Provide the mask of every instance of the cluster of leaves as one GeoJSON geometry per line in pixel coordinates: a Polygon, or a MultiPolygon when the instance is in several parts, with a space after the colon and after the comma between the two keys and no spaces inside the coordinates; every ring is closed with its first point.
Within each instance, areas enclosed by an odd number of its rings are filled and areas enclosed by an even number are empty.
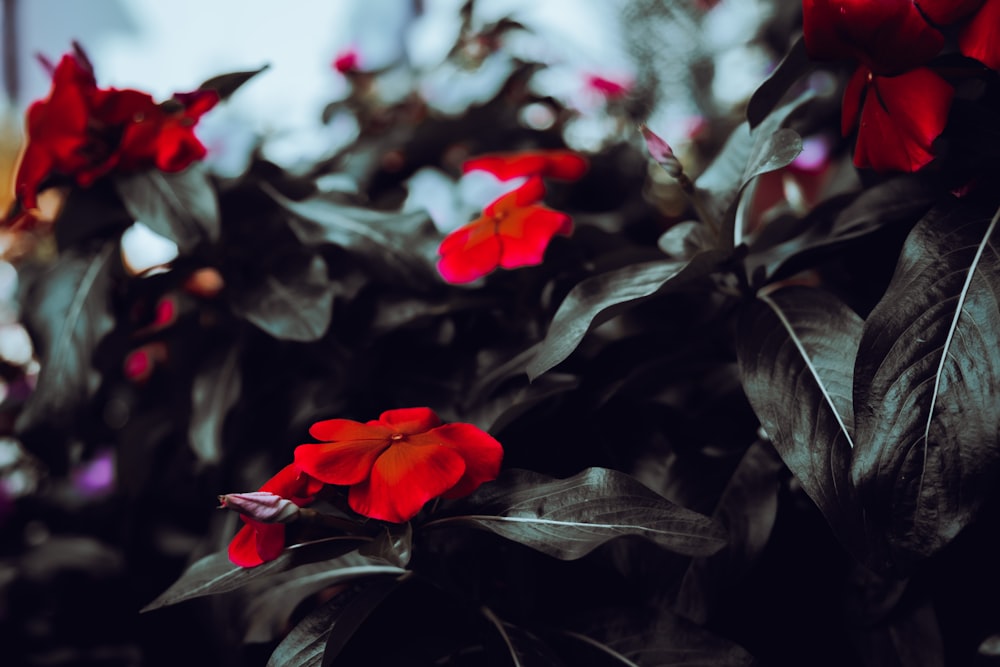
{"type": "MultiPolygon", "coordinates": [[[[554,188],[552,197],[576,222],[573,237],[554,239],[541,266],[498,272],[471,286],[448,285],[435,270],[441,234],[424,212],[400,213],[406,178],[425,165],[456,173],[455,156],[521,147],[562,148],[560,126],[531,130],[517,121],[532,95],[523,84],[532,67],[517,69],[496,98],[453,119],[422,113],[412,98],[373,110],[362,96],[348,101],[364,127],[358,140],[306,174],[286,172],[257,154],[241,177],[224,178],[197,164],[180,173],[125,172],[70,191],[54,224],[56,259],[21,266],[20,308],[42,366],[33,392],[5,401],[18,440],[47,466],[52,481],[0,526],[12,573],[4,600],[30,620],[32,596],[49,586],[72,603],[59,604],[49,633],[5,622],[15,660],[37,665],[50,638],[86,615],[77,606],[106,586],[120,593],[115,631],[83,624],[90,636],[63,634],[88,664],[173,664],[204,644],[204,664],[681,665],[812,664],[920,665],[992,660],[1000,614],[975,612],[962,596],[989,601],[1000,591],[995,565],[996,480],[1000,470],[1000,259],[995,250],[999,173],[980,158],[996,146],[1000,80],[977,73],[981,86],[949,130],[950,150],[938,173],[856,177],[848,155],[834,150],[824,164],[825,181],[805,207],[769,203],[769,190],[794,181],[803,138],[825,132],[840,102],[808,85],[802,45],[781,43],[790,54],[751,100],[746,119],[704,151],[711,163],[692,181],[666,149],[652,151],[690,200],[681,216],[665,217],[647,186],[658,179],[638,133],[594,155],[582,180],[554,188]],[[418,405],[487,430],[505,446],[504,473],[468,498],[440,503],[405,525],[370,521],[362,533],[342,535],[292,523],[289,549],[257,568],[236,568],[222,549],[237,529],[236,515],[209,511],[218,492],[253,489],[287,462],[313,422],[335,416],[368,420],[386,409],[418,405]],[[179,255],[166,270],[136,276],[121,259],[122,232],[137,220],[177,244],[179,255]],[[81,509],[57,482],[110,444],[115,454],[117,492],[81,509]],[[46,579],[66,570],[57,548],[103,578],[66,584],[46,579]],[[141,656],[97,650],[141,635],[141,656]],[[63,536],[31,544],[24,536],[41,521],[63,536]],[[350,174],[357,191],[337,190],[336,174],[350,174]],[[148,367],[138,374],[126,363],[139,349],[148,367]],[[219,279],[214,289],[196,288],[206,271],[219,279]],[[66,535],[93,534],[112,549],[66,535]]],[[[221,76],[203,85],[227,99],[255,73],[221,76]]]]}

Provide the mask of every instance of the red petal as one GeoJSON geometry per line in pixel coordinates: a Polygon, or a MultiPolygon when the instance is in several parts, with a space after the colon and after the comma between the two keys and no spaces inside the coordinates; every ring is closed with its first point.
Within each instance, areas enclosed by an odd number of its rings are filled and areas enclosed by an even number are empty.
{"type": "Polygon", "coordinates": [[[481,218],[446,237],[439,248],[439,252],[442,256],[437,265],[438,271],[446,282],[453,284],[461,284],[474,281],[494,271],[499,265],[501,254],[501,243],[495,232],[497,223],[490,218],[481,218]]]}
{"type": "Polygon", "coordinates": [[[501,180],[510,180],[514,178],[541,174],[546,165],[545,157],[535,152],[486,155],[463,162],[463,174],[476,170],[487,171],[501,180]]]}
{"type": "Polygon", "coordinates": [[[379,439],[351,440],[320,444],[304,444],[296,448],[294,454],[295,464],[309,475],[328,484],[343,485],[351,485],[359,483],[367,479],[377,458],[391,444],[388,436],[379,439]]]}
{"type": "Polygon", "coordinates": [[[146,122],[154,122],[162,117],[162,113],[152,96],[144,92],[128,89],[108,89],[95,91],[91,99],[93,110],[93,116],[100,121],[109,125],[121,125],[134,122],[141,118],[146,122]]]}
{"type": "Polygon", "coordinates": [[[503,449],[500,443],[487,433],[472,424],[455,423],[441,426],[426,434],[425,438],[432,438],[459,453],[465,462],[465,472],[456,485],[442,495],[446,498],[456,498],[463,497],[471,493],[483,483],[496,479],[499,472],[503,456],[503,449]]]}
{"type": "Polygon", "coordinates": [[[25,209],[37,209],[37,189],[53,168],[53,164],[50,154],[37,144],[29,143],[22,156],[15,180],[15,192],[25,209]]]}
{"type": "Polygon", "coordinates": [[[192,127],[183,126],[176,121],[171,121],[163,126],[160,132],[155,145],[154,164],[161,170],[167,172],[176,172],[184,170],[193,163],[205,157],[207,150],[194,134],[192,127]]]}
{"type": "Polygon", "coordinates": [[[939,25],[946,25],[954,22],[976,11],[984,0],[919,0],[915,2],[928,19],[939,25]]]}
{"type": "Polygon", "coordinates": [[[933,160],[932,143],[942,132],[946,124],[954,90],[945,80],[928,68],[920,68],[896,77],[875,77],[865,101],[860,124],[854,161],[858,167],[870,167],[878,171],[916,171],[933,160]]]}
{"type": "Polygon", "coordinates": [[[502,248],[500,264],[503,268],[513,268],[541,264],[544,254],[554,234],[570,235],[573,226],[568,215],[540,206],[532,206],[510,214],[500,223],[498,231],[502,248]]]}
{"type": "Polygon", "coordinates": [[[388,438],[391,434],[390,430],[376,424],[364,424],[353,420],[341,419],[332,419],[314,423],[309,430],[309,434],[316,439],[323,441],[362,440],[388,438]]]}
{"type": "Polygon", "coordinates": [[[254,567],[268,561],[274,560],[284,550],[285,534],[285,526],[281,524],[265,524],[243,520],[246,524],[236,535],[228,546],[228,555],[231,562],[242,567],[254,567]]]}
{"type": "Polygon", "coordinates": [[[992,69],[1000,71],[1000,0],[987,0],[980,10],[962,30],[959,36],[959,44],[961,52],[968,57],[976,59],[992,69]]]}
{"type": "Polygon", "coordinates": [[[312,497],[322,486],[322,482],[311,478],[304,471],[294,464],[289,464],[261,486],[260,491],[269,492],[297,502],[297,504],[305,504],[312,501],[312,497]]]}
{"type": "Polygon", "coordinates": [[[187,118],[196,121],[205,113],[214,108],[220,100],[218,92],[214,90],[207,89],[183,93],[175,93],[173,97],[185,107],[183,115],[187,118]]]}
{"type": "Polygon", "coordinates": [[[588,168],[588,161],[580,155],[574,152],[566,150],[557,150],[546,153],[546,165],[542,175],[559,180],[577,180],[585,174],[588,168]]]}
{"type": "Polygon", "coordinates": [[[871,71],[863,65],[857,68],[846,86],[842,104],[841,126],[842,136],[847,136],[853,132],[857,125],[863,102],[863,96],[871,77],[871,71]]]}
{"type": "Polygon", "coordinates": [[[925,20],[911,0],[803,0],[803,29],[808,52],[814,59],[855,59],[881,74],[895,74],[926,63],[939,53],[944,43],[943,35],[925,20]]]}
{"type": "Polygon", "coordinates": [[[528,151],[512,153],[484,155],[467,161],[463,164],[463,172],[467,173],[474,170],[482,170],[491,173],[501,180],[508,180],[519,177],[529,176],[543,176],[563,180],[577,180],[586,172],[588,165],[587,160],[573,151],[563,150],[552,150],[550,151],[528,151]]]}
{"type": "Polygon", "coordinates": [[[453,488],[463,476],[466,467],[461,455],[448,447],[435,445],[422,446],[405,443],[394,445],[385,451],[375,463],[369,481],[350,487],[349,504],[358,513],[371,518],[400,523],[407,521],[417,514],[426,502],[453,488]]]}
{"type": "Polygon", "coordinates": [[[425,407],[397,409],[383,412],[378,420],[396,432],[407,434],[423,433],[440,425],[442,420],[430,409],[425,407]]]}
{"type": "Polygon", "coordinates": [[[536,176],[531,178],[519,187],[512,191],[503,195],[486,206],[483,211],[484,217],[498,217],[506,214],[515,209],[534,204],[541,200],[545,193],[545,187],[542,179],[536,176]]]}
{"type": "Polygon", "coordinates": [[[249,524],[245,524],[237,533],[228,545],[228,556],[231,562],[242,567],[253,567],[264,563],[257,551],[257,537],[255,527],[249,524]]]}

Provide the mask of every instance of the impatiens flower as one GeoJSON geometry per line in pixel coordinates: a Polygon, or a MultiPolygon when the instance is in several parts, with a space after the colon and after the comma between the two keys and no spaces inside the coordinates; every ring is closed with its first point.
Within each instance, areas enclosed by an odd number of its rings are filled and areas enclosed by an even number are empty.
{"type": "MultiPolygon", "coordinates": [[[[245,524],[229,544],[228,553],[230,561],[242,567],[253,567],[276,558],[285,547],[285,525],[281,523],[267,523],[250,518],[242,512],[240,517],[245,524]]],[[[316,493],[322,488],[322,482],[310,477],[294,464],[290,464],[261,486],[260,491],[286,499],[300,507],[312,502],[316,493]]]]}
{"type": "Polygon", "coordinates": [[[567,150],[549,150],[545,151],[530,151],[507,153],[490,154],[471,159],[463,163],[463,173],[478,170],[487,171],[503,181],[519,177],[537,176],[570,181],[579,179],[586,172],[588,165],[587,160],[577,153],[567,150]]]}
{"type": "Polygon", "coordinates": [[[962,54],[979,61],[995,70],[1000,70],[1000,0],[920,0],[916,3],[931,21],[939,25],[948,25],[972,15],[971,19],[961,28],[958,38],[959,47],[962,54]]]}
{"type": "Polygon", "coordinates": [[[950,84],[928,68],[920,68],[892,77],[874,75],[866,66],[860,66],[851,79],[844,94],[842,117],[842,131],[845,136],[858,127],[858,135],[854,159],[855,166],[883,171],[917,171],[933,160],[932,144],[945,128],[954,92],[950,84]]]}
{"type": "Polygon", "coordinates": [[[484,276],[501,267],[507,269],[540,264],[551,239],[557,234],[568,236],[572,231],[572,221],[568,215],[537,204],[544,194],[544,186],[539,177],[534,177],[515,190],[502,196],[484,208],[482,216],[446,236],[438,250],[439,255],[438,270],[446,281],[453,284],[468,283],[484,276]]]}
{"type": "Polygon", "coordinates": [[[170,172],[180,171],[205,155],[205,150],[192,131],[200,116],[218,101],[216,92],[204,91],[177,95],[167,103],[157,105],[150,95],[139,91],[98,88],[92,71],[82,55],[66,54],[54,69],[52,87],[48,97],[33,103],[27,111],[27,142],[15,180],[16,193],[25,209],[37,208],[37,191],[42,182],[53,173],[71,177],[81,186],[85,186],[114,169],[132,170],[153,167],[170,172]]]}
{"type": "Polygon", "coordinates": [[[309,476],[329,484],[349,486],[348,500],[350,507],[360,514],[379,520],[401,523],[413,518],[429,500],[439,497],[456,498],[470,494],[483,483],[495,479],[498,474],[503,454],[502,446],[491,436],[473,425],[462,423],[443,424],[432,409],[422,407],[385,411],[378,419],[365,423],[344,419],[321,421],[312,426],[309,433],[323,443],[301,445],[295,449],[295,464],[309,476]]]}
{"type": "Polygon", "coordinates": [[[926,21],[912,0],[803,0],[803,26],[806,48],[812,58],[822,60],[856,60],[877,74],[896,74],[927,63],[939,53],[944,44],[944,36],[926,21]]]}
{"type": "Polygon", "coordinates": [[[980,9],[962,29],[959,35],[959,46],[962,53],[967,56],[977,60],[994,70],[1000,71],[1000,0],[987,0],[980,9]]]}

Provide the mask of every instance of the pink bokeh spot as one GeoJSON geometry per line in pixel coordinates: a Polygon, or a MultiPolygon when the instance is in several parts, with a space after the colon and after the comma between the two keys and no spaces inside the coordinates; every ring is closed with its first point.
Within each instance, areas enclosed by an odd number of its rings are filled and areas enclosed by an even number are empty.
{"type": "Polygon", "coordinates": [[[72,482],[74,487],[82,497],[97,497],[106,495],[114,489],[116,474],[114,456],[114,452],[108,448],[100,451],[90,460],[82,464],[72,472],[72,482]]]}

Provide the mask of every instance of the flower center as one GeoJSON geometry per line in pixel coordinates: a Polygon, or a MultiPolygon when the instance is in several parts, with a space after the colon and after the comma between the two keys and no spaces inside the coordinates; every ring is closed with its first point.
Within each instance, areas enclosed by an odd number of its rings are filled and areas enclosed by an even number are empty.
{"type": "Polygon", "coordinates": [[[394,433],[390,436],[390,440],[394,443],[402,441],[405,437],[405,435],[401,433],[394,433]]]}

